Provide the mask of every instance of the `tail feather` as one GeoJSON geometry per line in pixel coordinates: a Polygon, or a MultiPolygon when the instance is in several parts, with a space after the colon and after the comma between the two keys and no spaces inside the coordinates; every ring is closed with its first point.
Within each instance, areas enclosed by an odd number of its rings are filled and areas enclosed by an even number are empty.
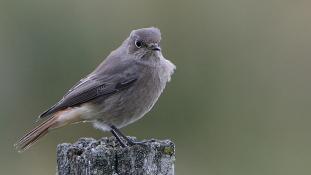
{"type": "Polygon", "coordinates": [[[50,128],[54,125],[57,118],[56,116],[51,116],[51,117],[42,123],[26,134],[15,144],[14,143],[14,147],[20,152],[22,152],[24,151],[33,145],[37,141],[42,137],[47,134],[50,128]]]}

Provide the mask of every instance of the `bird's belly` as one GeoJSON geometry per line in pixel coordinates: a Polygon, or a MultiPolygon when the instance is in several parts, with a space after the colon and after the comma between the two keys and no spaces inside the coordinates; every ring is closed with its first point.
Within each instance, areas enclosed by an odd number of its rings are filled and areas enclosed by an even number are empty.
{"type": "Polygon", "coordinates": [[[95,102],[98,110],[97,116],[95,120],[94,126],[99,128],[103,130],[110,130],[109,125],[113,124],[117,127],[120,128],[129,124],[139,119],[145,115],[154,105],[158,99],[174,71],[175,67],[169,60],[162,59],[155,68],[145,67],[141,71],[141,75],[144,75],[144,77],[140,77],[133,86],[129,88],[118,93],[114,94],[109,97],[103,97],[103,99],[98,98],[95,102]]]}
{"type": "Polygon", "coordinates": [[[165,85],[161,85],[161,83],[155,81],[160,81],[159,79],[157,80],[153,79],[153,80],[142,81],[138,82],[132,87],[126,90],[113,95],[108,98],[104,100],[104,103],[99,103],[99,112],[97,122],[107,125],[112,124],[120,128],[129,124],[139,119],[145,115],[153,106],[156,102],[163,90],[165,85]]]}

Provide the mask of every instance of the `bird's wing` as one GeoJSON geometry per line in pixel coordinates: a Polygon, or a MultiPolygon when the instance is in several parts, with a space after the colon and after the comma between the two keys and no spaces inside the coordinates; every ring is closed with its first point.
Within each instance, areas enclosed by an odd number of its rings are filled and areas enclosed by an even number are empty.
{"type": "Polygon", "coordinates": [[[123,71],[125,72],[116,74],[113,72],[99,76],[95,76],[91,74],[91,75],[79,81],[75,86],[71,88],[59,102],[43,113],[38,118],[43,118],[48,116],[56,112],[69,107],[73,107],[89,101],[94,99],[98,97],[107,96],[107,97],[118,92],[126,89],[132,86],[138,78],[138,74],[134,71],[134,73],[128,73],[127,71],[123,71]]]}

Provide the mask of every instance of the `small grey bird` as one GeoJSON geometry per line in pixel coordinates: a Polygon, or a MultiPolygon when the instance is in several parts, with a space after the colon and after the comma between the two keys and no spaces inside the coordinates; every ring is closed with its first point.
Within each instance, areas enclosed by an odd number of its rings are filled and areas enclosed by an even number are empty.
{"type": "Polygon", "coordinates": [[[53,129],[77,122],[92,122],[95,127],[104,131],[111,131],[123,147],[137,143],[129,139],[121,133],[119,129],[143,117],[154,105],[170,79],[176,67],[173,63],[163,57],[160,46],[161,34],[159,29],[152,27],[150,28],[144,28],[132,31],[129,37],[124,41],[120,47],[110,53],[110,55],[91,73],[82,79],[67,92],[62,99],[49,109],[40,115],[38,119],[44,119],[46,120],[22,137],[14,146],[20,151],[26,150],[40,138],[53,129]]]}

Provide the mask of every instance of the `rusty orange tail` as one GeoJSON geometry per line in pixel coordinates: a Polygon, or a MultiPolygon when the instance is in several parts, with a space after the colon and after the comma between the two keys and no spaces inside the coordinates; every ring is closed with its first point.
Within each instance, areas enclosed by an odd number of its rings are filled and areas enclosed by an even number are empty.
{"type": "Polygon", "coordinates": [[[39,139],[48,133],[49,129],[55,124],[57,117],[58,116],[51,116],[51,117],[33,129],[22,137],[14,146],[19,152],[23,152],[24,151],[33,145],[39,139]]]}

